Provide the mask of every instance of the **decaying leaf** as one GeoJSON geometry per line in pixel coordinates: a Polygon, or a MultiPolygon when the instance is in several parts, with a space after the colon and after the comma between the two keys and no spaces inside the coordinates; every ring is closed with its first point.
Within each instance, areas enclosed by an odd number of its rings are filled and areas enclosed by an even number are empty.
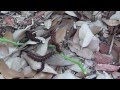
{"type": "Polygon", "coordinates": [[[100,40],[96,37],[94,36],[89,45],[88,44],[88,48],[94,52],[97,51],[99,51],[99,44],[100,40]]]}
{"type": "Polygon", "coordinates": [[[52,56],[48,59],[46,61],[47,64],[57,66],[64,66],[71,65],[74,64],[66,60],[63,59],[65,58],[63,58],[58,54],[56,54],[52,56]]]}
{"type": "Polygon", "coordinates": [[[120,11],[116,11],[116,13],[111,16],[110,19],[119,20],[120,20],[120,11]]]}
{"type": "Polygon", "coordinates": [[[44,22],[45,28],[49,29],[50,28],[52,24],[52,20],[50,19],[49,19],[44,22]]]}
{"type": "Polygon", "coordinates": [[[14,71],[14,70],[8,68],[8,67],[4,62],[0,60],[0,71],[4,78],[8,79],[19,78],[23,78],[24,77],[23,73],[14,71]]]}
{"type": "Polygon", "coordinates": [[[84,23],[79,30],[79,38],[81,47],[87,47],[91,41],[94,36],[89,27],[87,23],[84,23]]]}
{"type": "Polygon", "coordinates": [[[23,68],[27,66],[27,64],[25,60],[19,57],[12,57],[10,58],[5,62],[9,68],[19,72],[21,72],[23,68]]]}
{"type": "Polygon", "coordinates": [[[109,71],[117,71],[120,67],[118,66],[106,64],[97,64],[95,68],[96,70],[109,71]]]}
{"type": "Polygon", "coordinates": [[[28,66],[23,69],[24,77],[31,78],[35,76],[36,72],[31,69],[30,66],[28,66]]]}
{"type": "Polygon", "coordinates": [[[7,46],[5,45],[0,44],[0,58],[3,58],[9,54],[9,50],[7,46]]]}
{"type": "Polygon", "coordinates": [[[45,73],[41,72],[37,74],[32,78],[30,79],[51,79],[53,75],[54,74],[49,73],[45,73]]]}
{"type": "Polygon", "coordinates": [[[110,20],[112,19],[108,20],[103,18],[103,20],[102,18],[103,22],[110,26],[116,26],[120,24],[120,21],[118,20],[110,20]]]}
{"type": "Polygon", "coordinates": [[[74,52],[79,56],[86,59],[90,59],[94,58],[94,54],[93,53],[90,49],[86,48],[84,48],[80,49],[80,46],[76,45],[72,43],[73,44],[69,45],[70,50],[73,52],[74,52]]]}
{"type": "Polygon", "coordinates": [[[114,79],[116,79],[120,77],[120,73],[118,72],[113,72],[112,75],[114,79]]]}
{"type": "Polygon", "coordinates": [[[77,17],[75,13],[72,11],[65,11],[65,13],[71,16],[76,17],[77,17]]]}
{"type": "Polygon", "coordinates": [[[98,52],[97,51],[94,55],[95,57],[95,61],[100,64],[109,64],[113,62],[113,57],[110,55],[102,54],[98,52]]]}

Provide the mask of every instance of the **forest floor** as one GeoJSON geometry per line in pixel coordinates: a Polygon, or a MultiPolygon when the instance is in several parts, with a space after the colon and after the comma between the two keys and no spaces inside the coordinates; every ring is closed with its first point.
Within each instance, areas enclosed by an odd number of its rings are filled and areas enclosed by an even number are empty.
{"type": "Polygon", "coordinates": [[[120,79],[120,11],[0,11],[0,74],[0,79],[57,79],[120,79]]]}

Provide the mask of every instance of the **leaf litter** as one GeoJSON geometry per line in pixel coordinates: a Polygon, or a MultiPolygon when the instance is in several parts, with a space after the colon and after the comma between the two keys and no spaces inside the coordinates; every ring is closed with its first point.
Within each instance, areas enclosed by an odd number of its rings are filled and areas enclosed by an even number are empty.
{"type": "Polygon", "coordinates": [[[0,79],[39,79],[97,79],[119,79],[120,77],[120,19],[120,11],[0,11],[4,15],[0,16],[2,20],[0,27],[0,79]]]}

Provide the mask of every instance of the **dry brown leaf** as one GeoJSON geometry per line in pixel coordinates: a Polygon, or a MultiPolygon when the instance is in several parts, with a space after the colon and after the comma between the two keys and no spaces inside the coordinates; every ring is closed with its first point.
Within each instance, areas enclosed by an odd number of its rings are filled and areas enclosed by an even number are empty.
{"type": "Polygon", "coordinates": [[[46,61],[47,64],[55,66],[64,66],[71,65],[74,64],[69,61],[63,59],[65,58],[63,58],[58,54],[56,54],[52,56],[48,59],[46,61]]]}
{"type": "Polygon", "coordinates": [[[52,20],[51,19],[47,19],[49,20],[44,21],[45,28],[50,29],[50,28],[52,24],[52,20]]]}
{"type": "Polygon", "coordinates": [[[54,74],[40,72],[41,73],[36,74],[33,78],[30,79],[51,79],[53,75],[54,74]]]}
{"type": "Polygon", "coordinates": [[[113,19],[108,20],[104,18],[101,20],[108,25],[111,26],[116,26],[120,24],[120,21],[118,20],[111,20],[113,19]]]}
{"type": "Polygon", "coordinates": [[[88,48],[94,52],[97,51],[99,51],[99,44],[100,40],[96,37],[93,37],[93,38],[88,46],[88,48]]]}
{"type": "Polygon", "coordinates": [[[120,73],[118,72],[113,72],[112,75],[114,79],[116,79],[120,77],[120,73]]]}
{"type": "Polygon", "coordinates": [[[73,43],[78,44],[79,44],[79,30],[77,30],[73,38],[73,43]]]}
{"type": "Polygon", "coordinates": [[[117,71],[120,67],[118,66],[106,64],[97,64],[95,68],[95,70],[110,71],[117,71]]]}
{"type": "Polygon", "coordinates": [[[7,25],[8,24],[10,26],[14,27],[14,22],[12,18],[13,17],[7,16],[9,17],[5,17],[5,21],[7,25]]]}
{"type": "Polygon", "coordinates": [[[94,55],[95,57],[95,61],[100,64],[109,64],[113,62],[113,57],[110,55],[102,54],[98,52],[97,51],[94,55]]]}
{"type": "Polygon", "coordinates": [[[9,54],[9,50],[7,46],[5,45],[0,44],[0,58],[3,58],[9,54]]]}
{"type": "Polygon", "coordinates": [[[92,39],[94,36],[89,27],[87,23],[84,23],[79,30],[79,38],[81,47],[87,47],[90,43],[92,39]]]}
{"type": "Polygon", "coordinates": [[[19,57],[9,57],[11,58],[7,58],[9,59],[5,62],[9,68],[19,72],[21,72],[23,68],[27,66],[27,64],[25,60],[19,57]]]}
{"type": "Polygon", "coordinates": [[[28,66],[23,69],[24,77],[31,78],[35,76],[36,72],[31,69],[30,66],[28,66]]]}
{"type": "Polygon", "coordinates": [[[73,44],[69,45],[69,47],[71,51],[76,53],[77,55],[86,59],[90,59],[94,58],[94,54],[93,53],[90,49],[86,48],[84,48],[80,49],[80,46],[76,45],[72,43],[73,44]]]}
{"type": "Polygon", "coordinates": [[[14,70],[8,68],[8,66],[2,61],[0,61],[0,71],[4,78],[8,79],[17,78],[23,78],[24,77],[23,73],[14,71],[14,70]]]}
{"type": "Polygon", "coordinates": [[[92,32],[94,35],[100,32],[101,31],[101,27],[97,26],[94,26],[90,28],[92,32]]]}
{"type": "Polygon", "coordinates": [[[63,41],[64,41],[66,35],[67,27],[65,26],[63,27],[58,30],[57,29],[56,36],[56,42],[59,43],[63,41]]]}
{"type": "Polygon", "coordinates": [[[65,11],[65,13],[71,16],[76,17],[78,16],[72,11],[65,11]]]}
{"type": "Polygon", "coordinates": [[[72,74],[70,70],[65,71],[63,74],[59,74],[52,78],[55,79],[79,79],[79,78],[72,74]]]}

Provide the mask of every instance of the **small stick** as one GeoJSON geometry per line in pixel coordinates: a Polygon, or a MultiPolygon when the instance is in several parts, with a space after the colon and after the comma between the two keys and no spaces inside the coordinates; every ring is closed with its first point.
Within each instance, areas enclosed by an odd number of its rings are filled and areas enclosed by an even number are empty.
{"type": "Polygon", "coordinates": [[[114,34],[112,38],[111,44],[109,49],[109,53],[107,54],[111,54],[112,49],[114,41],[114,38],[116,34],[114,34]]]}

